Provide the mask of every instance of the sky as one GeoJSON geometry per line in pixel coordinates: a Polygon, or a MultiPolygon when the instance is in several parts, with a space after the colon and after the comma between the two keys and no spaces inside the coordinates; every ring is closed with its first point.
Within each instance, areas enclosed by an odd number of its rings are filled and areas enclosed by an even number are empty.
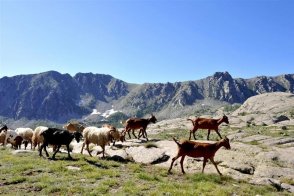
{"type": "Polygon", "coordinates": [[[130,83],[161,82],[172,82],[202,79],[213,74],[218,71],[227,71],[235,78],[250,78],[263,75],[268,76],[275,76],[294,72],[294,1],[289,0],[144,0],[5,0],[0,0],[0,77],[38,73],[52,70],[73,75],[80,72],[85,73],[89,72],[103,74],[107,74],[130,83]]]}

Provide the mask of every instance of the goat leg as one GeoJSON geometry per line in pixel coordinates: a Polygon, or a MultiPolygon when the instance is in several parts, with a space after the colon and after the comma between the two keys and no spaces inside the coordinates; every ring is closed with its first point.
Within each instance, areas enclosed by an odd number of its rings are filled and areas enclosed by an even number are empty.
{"type": "Polygon", "coordinates": [[[171,173],[171,170],[173,166],[175,160],[176,160],[181,156],[176,155],[178,156],[175,156],[172,160],[170,167],[168,171],[168,173],[171,173]]]}
{"type": "Polygon", "coordinates": [[[144,134],[145,132],[145,137],[148,142],[148,140],[147,131],[145,129],[143,133],[144,134]]]}
{"type": "Polygon", "coordinates": [[[28,145],[28,141],[24,141],[25,151],[28,145]]]}
{"type": "Polygon", "coordinates": [[[207,159],[208,158],[204,158],[203,160],[203,164],[202,173],[204,173],[204,169],[206,165],[207,159]]]}
{"type": "Polygon", "coordinates": [[[44,146],[43,147],[43,143],[39,149],[39,155],[41,158],[42,154],[42,150],[44,146]]]}
{"type": "Polygon", "coordinates": [[[54,161],[55,157],[55,156],[59,150],[61,146],[62,145],[58,145],[56,150],[54,152],[52,158],[54,161]]]}
{"type": "Polygon", "coordinates": [[[196,141],[196,139],[195,132],[197,131],[194,131],[193,132],[193,136],[196,141]]]}
{"type": "Polygon", "coordinates": [[[209,128],[208,131],[207,140],[209,140],[210,132],[211,132],[209,128]]]}
{"type": "Polygon", "coordinates": [[[216,169],[219,174],[222,175],[222,174],[219,170],[216,163],[215,162],[213,157],[211,157],[210,160],[212,162],[216,169]]]}
{"type": "Polygon", "coordinates": [[[70,151],[69,144],[66,145],[68,153],[68,158],[71,159],[72,159],[71,154],[70,156],[70,151]]]}
{"type": "Polygon", "coordinates": [[[138,139],[142,138],[140,137],[143,136],[144,138],[143,129],[141,129],[139,130],[138,139]]]}
{"type": "Polygon", "coordinates": [[[105,158],[105,146],[102,147],[103,158],[105,158]]]}
{"type": "Polygon", "coordinates": [[[46,148],[47,146],[47,144],[44,145],[44,150],[46,154],[47,157],[49,157],[49,153],[48,153],[46,148]]]}
{"type": "Polygon", "coordinates": [[[217,129],[215,130],[217,134],[218,134],[221,139],[222,139],[222,137],[217,129]]]}
{"type": "Polygon", "coordinates": [[[130,130],[127,130],[129,138],[130,139],[131,139],[130,130]]]}
{"type": "Polygon", "coordinates": [[[81,150],[81,154],[83,154],[83,150],[85,145],[85,142],[83,142],[81,150]]]}
{"type": "Polygon", "coordinates": [[[132,129],[132,133],[135,138],[137,138],[137,137],[134,132],[136,130],[132,129]]]}
{"type": "Polygon", "coordinates": [[[90,156],[92,157],[92,156],[89,149],[89,144],[87,142],[86,147],[86,148],[90,156]]]}
{"type": "Polygon", "coordinates": [[[191,140],[192,132],[192,130],[190,130],[189,140],[191,140]]]}
{"type": "Polygon", "coordinates": [[[184,159],[186,155],[183,155],[180,161],[182,173],[185,174],[185,172],[183,166],[184,159]]]}

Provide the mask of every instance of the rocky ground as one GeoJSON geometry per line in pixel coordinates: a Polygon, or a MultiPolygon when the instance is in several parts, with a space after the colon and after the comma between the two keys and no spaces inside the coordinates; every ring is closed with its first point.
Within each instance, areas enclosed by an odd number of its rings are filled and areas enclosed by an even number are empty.
{"type": "MultiPolygon", "coordinates": [[[[293,154],[294,150],[294,137],[286,136],[282,136],[278,137],[260,134],[253,134],[246,130],[238,129],[240,130],[230,131],[227,135],[231,142],[231,150],[226,150],[222,148],[216,153],[215,160],[218,164],[219,170],[225,175],[231,176],[236,179],[245,180],[255,184],[269,184],[279,189],[285,189],[290,192],[294,192],[294,158],[293,154]]],[[[173,140],[159,140],[155,138],[160,129],[154,131],[155,134],[150,134],[150,141],[134,139],[129,139],[123,143],[118,143],[114,146],[109,146],[106,148],[107,156],[120,161],[132,161],[145,164],[155,164],[153,165],[169,168],[171,160],[177,153],[177,146],[173,140]]],[[[186,172],[194,173],[201,172],[202,166],[202,158],[191,158],[187,157],[184,162],[184,168],[186,172]]],[[[209,162],[205,169],[205,173],[217,173],[213,165],[209,162]]],[[[97,146],[91,146],[92,155],[102,150],[97,146]]],[[[177,160],[172,171],[180,172],[179,160],[177,160]]],[[[73,151],[79,153],[81,148],[81,144],[76,144],[73,151]]],[[[286,132],[293,135],[294,130],[293,127],[286,132]]],[[[283,129],[273,129],[280,133],[283,129]]],[[[85,150],[83,154],[88,154],[85,150]]]]}
{"type": "MultiPolygon", "coordinates": [[[[246,101],[240,108],[240,109],[229,115],[230,125],[220,125],[221,135],[226,135],[230,140],[231,146],[231,150],[226,150],[222,147],[216,154],[215,159],[221,172],[236,179],[245,180],[255,184],[269,184],[280,190],[284,189],[290,192],[294,192],[294,122],[293,118],[294,98],[293,94],[283,93],[282,94],[260,95],[246,101]]],[[[117,142],[115,146],[107,146],[106,151],[108,158],[120,161],[132,161],[144,164],[150,164],[168,168],[170,166],[171,160],[177,153],[177,146],[171,137],[182,138],[189,138],[189,131],[192,127],[192,123],[185,118],[179,118],[162,121],[148,126],[149,141],[134,139],[127,139],[126,143],[117,142]]],[[[187,157],[184,162],[184,168],[186,172],[194,173],[201,172],[202,166],[202,158],[191,158],[187,157]]],[[[205,169],[205,173],[217,173],[214,166],[208,162],[205,169]]],[[[80,153],[82,143],[73,143],[73,153],[80,153]]],[[[197,137],[202,139],[206,138],[207,130],[198,130],[197,137]]],[[[102,150],[100,147],[92,145],[91,150],[93,155],[102,150]]],[[[180,169],[179,160],[176,160],[173,170],[180,174],[180,169]]],[[[210,136],[215,140],[219,139],[213,131],[210,136]]],[[[88,154],[85,149],[84,154],[88,154]]],[[[98,154],[100,158],[103,155],[98,154]]]]}

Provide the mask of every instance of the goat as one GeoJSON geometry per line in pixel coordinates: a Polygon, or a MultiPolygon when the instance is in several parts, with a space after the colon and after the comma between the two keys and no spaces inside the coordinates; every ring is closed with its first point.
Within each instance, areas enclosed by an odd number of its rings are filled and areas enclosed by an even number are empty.
{"type": "Polygon", "coordinates": [[[14,139],[14,143],[13,141],[12,146],[16,149],[21,149],[21,146],[23,139],[22,137],[18,135],[18,137],[17,135],[14,139]]]}
{"type": "Polygon", "coordinates": [[[121,142],[125,141],[125,137],[112,125],[108,124],[103,124],[102,127],[105,127],[110,129],[109,134],[109,140],[114,143],[112,144],[115,145],[115,141],[121,141],[121,142]]]}
{"type": "Polygon", "coordinates": [[[62,127],[70,132],[79,131],[79,132],[83,132],[83,131],[85,127],[83,124],[76,122],[70,122],[68,123],[62,127]]]}
{"type": "Polygon", "coordinates": [[[4,125],[0,130],[0,143],[2,143],[4,145],[6,137],[6,134],[8,129],[6,125],[4,125]],[[1,131],[4,130],[3,132],[1,131]]]}
{"type": "Polygon", "coordinates": [[[68,158],[71,159],[69,145],[74,138],[75,138],[78,143],[82,137],[82,135],[80,132],[76,131],[72,133],[66,130],[63,130],[55,128],[48,128],[48,129],[41,133],[40,135],[44,137],[44,141],[39,150],[39,156],[42,156],[42,153],[43,147],[47,157],[49,157],[49,155],[46,149],[46,146],[48,146],[48,144],[56,145],[57,147],[53,154],[52,159],[56,159],[55,158],[56,153],[60,150],[61,145],[66,145],[68,153],[68,158]]]}
{"type": "Polygon", "coordinates": [[[132,133],[135,138],[137,138],[135,134],[134,135],[134,130],[139,129],[140,129],[140,132],[138,136],[139,139],[140,137],[140,133],[143,133],[142,134],[142,136],[146,138],[147,142],[148,140],[146,129],[149,123],[156,123],[157,121],[156,117],[152,114],[151,113],[151,117],[147,119],[135,118],[129,118],[126,122],[125,130],[123,132],[124,136],[127,132],[129,136],[130,139],[131,137],[129,131],[132,130],[132,133]]]}
{"type": "Polygon", "coordinates": [[[43,136],[41,136],[41,133],[48,129],[48,127],[43,126],[39,126],[35,128],[32,139],[33,149],[34,151],[37,145],[39,150],[40,147],[40,144],[42,144],[44,140],[43,136]]]}
{"type": "Polygon", "coordinates": [[[4,146],[6,147],[7,142],[13,145],[14,144],[14,140],[18,135],[19,134],[15,132],[15,130],[8,129],[3,132],[6,133],[5,139],[4,142],[4,146]]]}
{"type": "Polygon", "coordinates": [[[194,120],[190,119],[186,119],[192,121],[193,127],[193,128],[190,132],[189,140],[191,140],[192,133],[195,140],[196,140],[195,133],[198,129],[199,128],[204,129],[208,129],[207,141],[208,139],[209,141],[210,130],[215,130],[216,132],[219,136],[222,140],[222,138],[218,130],[218,126],[223,122],[224,122],[227,124],[229,124],[228,118],[225,114],[222,118],[218,119],[205,118],[201,118],[199,117],[194,120]]]}
{"type": "Polygon", "coordinates": [[[34,133],[32,129],[30,128],[17,128],[15,131],[17,134],[23,138],[23,142],[25,146],[25,150],[29,142],[30,144],[31,142],[31,150],[32,148],[32,141],[33,133],[34,133]]]}
{"type": "Polygon", "coordinates": [[[5,124],[0,130],[0,134],[2,131],[2,130],[6,130],[7,132],[8,128],[5,124]]]}
{"type": "Polygon", "coordinates": [[[207,143],[197,142],[188,140],[184,140],[181,144],[174,138],[173,139],[176,143],[178,146],[178,151],[177,155],[173,158],[169,169],[168,172],[171,173],[171,171],[174,161],[181,157],[180,161],[182,173],[185,174],[184,167],[183,169],[183,164],[185,156],[193,157],[194,158],[199,157],[203,157],[203,165],[202,172],[203,174],[206,163],[208,159],[212,162],[216,169],[219,174],[222,175],[217,166],[214,160],[215,152],[223,146],[227,149],[231,149],[230,145],[229,140],[226,136],[225,138],[215,143],[207,143]]]}
{"type": "Polygon", "coordinates": [[[111,128],[108,126],[104,126],[100,128],[94,127],[86,127],[83,133],[84,141],[83,146],[82,144],[81,154],[83,154],[83,150],[85,145],[86,145],[86,148],[90,156],[92,156],[89,149],[89,144],[91,143],[101,146],[102,150],[103,158],[105,157],[105,146],[110,143],[113,139],[117,140],[122,137],[121,136],[119,132],[115,129],[111,128]]]}

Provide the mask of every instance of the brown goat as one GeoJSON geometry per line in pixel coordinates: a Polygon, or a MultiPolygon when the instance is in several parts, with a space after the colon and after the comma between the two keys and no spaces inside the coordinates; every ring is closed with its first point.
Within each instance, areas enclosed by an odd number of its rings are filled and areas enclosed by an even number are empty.
{"type": "Polygon", "coordinates": [[[85,128],[83,124],[76,122],[70,122],[68,123],[62,127],[70,132],[74,132],[76,131],[83,132],[84,128],[85,128]]]}
{"type": "Polygon", "coordinates": [[[141,135],[140,135],[142,132],[142,136],[146,138],[147,142],[148,140],[146,129],[149,123],[156,123],[157,121],[156,117],[152,114],[150,118],[146,119],[136,118],[131,118],[126,121],[125,131],[124,129],[123,134],[124,136],[127,132],[129,136],[129,138],[131,138],[130,134],[130,130],[132,130],[132,133],[135,138],[137,138],[135,134],[134,135],[134,130],[140,129],[140,132],[138,136],[139,139],[141,135]]]}
{"type": "Polygon", "coordinates": [[[222,138],[218,130],[218,126],[223,122],[224,122],[227,124],[229,124],[228,118],[225,114],[222,118],[218,119],[205,118],[201,118],[199,117],[194,120],[190,119],[186,119],[192,121],[193,127],[193,128],[190,132],[189,140],[191,140],[192,133],[195,140],[196,140],[195,133],[199,128],[204,129],[208,129],[207,141],[208,139],[209,141],[210,130],[215,130],[217,134],[218,134],[220,138],[222,138]]]}
{"type": "Polygon", "coordinates": [[[171,173],[171,171],[174,161],[181,157],[180,164],[181,164],[181,168],[183,175],[185,172],[183,166],[183,164],[185,156],[193,157],[194,158],[199,157],[203,157],[203,167],[202,172],[203,174],[206,163],[208,159],[212,162],[216,169],[219,174],[222,175],[217,166],[214,160],[215,152],[223,146],[227,149],[230,149],[230,145],[229,140],[226,136],[225,138],[215,143],[205,143],[186,140],[185,140],[181,143],[180,143],[174,138],[173,138],[176,143],[178,146],[178,151],[177,155],[173,158],[169,169],[168,172],[171,173]]]}

